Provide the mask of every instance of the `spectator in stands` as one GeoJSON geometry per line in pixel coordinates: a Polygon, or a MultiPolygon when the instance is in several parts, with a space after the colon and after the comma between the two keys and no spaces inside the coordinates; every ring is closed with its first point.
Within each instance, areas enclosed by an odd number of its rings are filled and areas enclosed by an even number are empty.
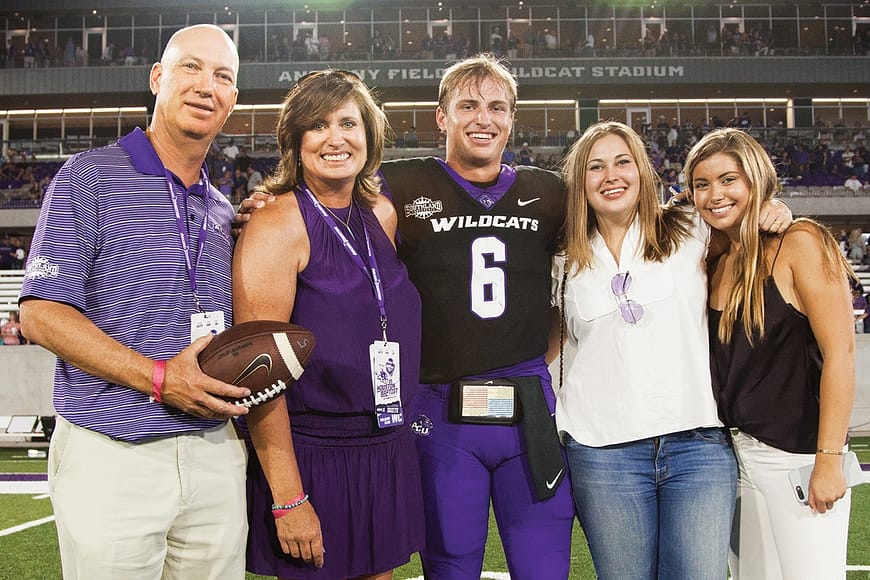
{"type": "Polygon", "coordinates": [[[490,35],[490,48],[494,53],[498,54],[502,51],[503,47],[503,38],[500,32],[499,27],[494,27],[490,35]]]}
{"type": "Polygon", "coordinates": [[[864,239],[863,232],[861,227],[856,227],[851,230],[849,234],[848,242],[849,249],[848,258],[854,262],[859,264],[863,263],[866,253],[866,243],[864,239]]]}
{"type": "Polygon", "coordinates": [[[252,164],[250,164],[247,169],[246,174],[247,174],[246,193],[248,194],[252,193],[263,180],[263,176],[261,172],[252,164]]]}
{"type": "Polygon", "coordinates": [[[370,44],[371,54],[377,59],[383,58],[384,48],[384,40],[379,29],[376,29],[371,39],[370,44]]]}
{"type": "Polygon", "coordinates": [[[854,175],[850,175],[844,182],[844,186],[855,193],[859,193],[863,187],[863,183],[854,175]]]}
{"type": "Polygon", "coordinates": [[[331,42],[328,36],[322,35],[319,39],[319,60],[324,61],[331,59],[331,42]]]}
{"type": "Polygon", "coordinates": [[[210,185],[204,162],[210,143],[220,131],[236,102],[239,59],[233,40],[218,26],[200,25],[180,29],[169,39],[160,61],[152,65],[148,83],[156,101],[147,132],[137,128],[113,144],[70,157],[53,180],[35,234],[21,292],[22,333],[58,356],[53,399],[59,416],[50,447],[49,486],[56,521],[64,578],[244,578],[245,527],[245,448],[229,418],[245,414],[247,408],[224,401],[249,396],[250,390],[223,383],[202,373],[196,359],[212,336],[232,323],[230,204],[210,185]]]}
{"type": "Polygon", "coordinates": [[[418,147],[419,143],[417,132],[415,126],[411,126],[406,135],[405,143],[406,147],[410,148],[414,148],[418,147]]]}
{"type": "Polygon", "coordinates": [[[135,48],[131,45],[129,45],[124,48],[122,52],[122,56],[125,66],[132,66],[136,64],[135,48]]]}
{"type": "Polygon", "coordinates": [[[11,241],[7,234],[0,243],[0,269],[8,270],[9,269],[13,269],[13,251],[11,241]]]}
{"type": "Polygon", "coordinates": [[[389,32],[384,34],[384,49],[385,57],[389,59],[394,58],[396,53],[395,41],[392,36],[389,32]]]}
{"type": "Polygon", "coordinates": [[[26,252],[22,245],[21,239],[17,239],[12,242],[11,261],[12,259],[12,269],[20,270],[24,268],[25,262],[26,252]]]}
{"type": "Polygon", "coordinates": [[[77,45],[76,50],[76,59],[75,57],[76,66],[83,67],[88,66],[89,62],[89,56],[87,52],[83,46],[77,45]]]}
{"type": "Polygon", "coordinates": [[[240,199],[246,197],[248,192],[247,188],[248,178],[247,173],[242,173],[239,168],[235,168],[233,175],[234,179],[233,188],[234,195],[236,199],[240,199]]]}
{"type": "Polygon", "coordinates": [[[809,169],[809,152],[806,146],[802,143],[796,143],[791,154],[792,173],[795,177],[804,178],[810,174],[809,169]]]}
{"type": "Polygon", "coordinates": [[[103,48],[101,56],[101,61],[103,65],[109,65],[114,63],[114,56],[115,48],[114,44],[110,42],[103,48]]]}
{"type": "Polygon", "coordinates": [[[223,150],[223,154],[231,161],[235,160],[240,151],[238,146],[234,143],[234,139],[230,138],[227,146],[223,150]]]}
{"type": "Polygon", "coordinates": [[[853,162],[854,158],[854,151],[852,151],[851,147],[847,145],[842,151],[840,155],[841,163],[840,174],[845,176],[848,175],[852,175],[854,166],[853,162]]]}
{"type": "Polygon", "coordinates": [[[845,229],[841,229],[836,237],[842,254],[846,257],[848,257],[848,234],[845,229]]]}
{"type": "Polygon", "coordinates": [[[252,163],[252,159],[249,155],[246,147],[240,147],[236,156],[234,160],[234,167],[239,169],[241,172],[246,174],[248,170],[252,163]]]}
{"type": "Polygon", "coordinates": [[[232,202],[234,201],[233,190],[234,179],[233,178],[233,171],[227,167],[222,174],[216,181],[216,187],[228,200],[232,202]]]}
{"type": "Polygon", "coordinates": [[[433,50],[434,46],[434,42],[430,35],[426,34],[421,41],[420,49],[419,58],[424,59],[429,59],[433,58],[434,54],[433,50]]]}
{"type": "Polygon", "coordinates": [[[668,149],[672,149],[677,145],[679,137],[679,126],[678,122],[676,118],[674,118],[670,127],[667,132],[666,141],[667,139],[667,144],[665,153],[668,154],[668,149]]]}
{"type": "Polygon", "coordinates": [[[535,160],[533,152],[529,146],[528,142],[523,142],[520,150],[518,156],[518,165],[534,166],[535,160]]]}
{"type": "Polygon", "coordinates": [[[21,325],[20,325],[18,312],[14,311],[9,313],[9,320],[0,327],[0,338],[3,346],[14,345],[27,344],[27,341],[21,332],[21,325]]]}
{"type": "Polygon", "coordinates": [[[76,46],[72,38],[68,37],[64,45],[63,54],[63,62],[64,66],[70,67],[75,65],[76,53],[76,46]]]}
{"type": "Polygon", "coordinates": [[[779,235],[759,235],[760,209],[779,189],[776,171],[761,145],[745,132],[728,129],[706,135],[691,152],[685,164],[686,179],[701,217],[714,229],[727,235],[728,241],[723,254],[708,261],[711,356],[711,371],[721,420],[731,431],[731,439],[741,468],[730,567],[735,578],[845,578],[846,550],[851,502],[843,471],[843,455],[846,450],[855,383],[854,322],[848,298],[847,280],[856,278],[827,229],[812,220],[798,219],[779,235]],[[814,464],[804,504],[796,500],[787,483],[790,471],[814,464]]]}
{"type": "Polygon", "coordinates": [[[519,49],[521,42],[520,38],[512,31],[507,42],[507,56],[509,59],[513,59],[517,57],[519,53],[519,49]]]}
{"type": "Polygon", "coordinates": [[[853,167],[852,174],[862,180],[867,173],[866,150],[863,146],[858,146],[855,150],[853,160],[853,167]]]}
{"type": "Polygon", "coordinates": [[[305,43],[306,48],[307,60],[312,61],[316,61],[320,59],[320,40],[313,32],[309,32],[306,36],[305,43]]]}
{"type": "Polygon", "coordinates": [[[10,38],[8,41],[6,55],[6,64],[8,68],[12,68],[16,67],[17,63],[17,58],[19,53],[19,49],[13,38],[10,38]]]}
{"type": "MultiPolygon", "coordinates": [[[[580,49],[580,53],[578,56],[586,57],[590,57],[595,56],[595,39],[594,35],[590,33],[586,36],[585,41],[583,41],[580,49]]],[[[582,43],[578,42],[578,46],[582,43]]]]}
{"type": "Polygon", "coordinates": [[[559,43],[556,34],[553,30],[549,29],[544,29],[544,40],[545,56],[549,57],[553,57],[556,53],[559,47],[559,43]]]}
{"type": "Polygon", "coordinates": [[[23,68],[34,68],[36,51],[35,41],[32,39],[26,43],[23,53],[23,68]]]}
{"type": "Polygon", "coordinates": [[[502,163],[503,163],[512,167],[516,166],[516,161],[517,157],[510,144],[511,143],[507,143],[502,153],[502,163]]]}

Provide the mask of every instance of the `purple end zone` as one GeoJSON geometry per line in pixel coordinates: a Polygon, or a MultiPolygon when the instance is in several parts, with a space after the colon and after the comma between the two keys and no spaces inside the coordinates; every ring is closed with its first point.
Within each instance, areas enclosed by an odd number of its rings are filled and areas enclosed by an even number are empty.
{"type": "Polygon", "coordinates": [[[0,481],[47,481],[47,473],[0,473],[0,481]]]}

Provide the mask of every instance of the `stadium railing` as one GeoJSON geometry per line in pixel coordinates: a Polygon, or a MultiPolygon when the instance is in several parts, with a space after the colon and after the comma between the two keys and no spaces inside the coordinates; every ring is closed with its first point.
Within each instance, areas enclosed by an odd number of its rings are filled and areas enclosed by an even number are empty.
{"type": "Polygon", "coordinates": [[[24,270],[0,270],[0,320],[5,321],[8,317],[8,313],[13,312],[18,310],[18,298],[24,278],[24,270]]]}

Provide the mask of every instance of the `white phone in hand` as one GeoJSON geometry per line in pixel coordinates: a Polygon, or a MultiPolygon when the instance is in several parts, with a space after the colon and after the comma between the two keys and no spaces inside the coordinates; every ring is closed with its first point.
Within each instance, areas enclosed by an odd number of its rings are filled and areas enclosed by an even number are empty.
{"type": "MultiPolygon", "coordinates": [[[[789,472],[789,478],[791,486],[797,500],[804,505],[808,504],[809,492],[809,483],[814,464],[812,463],[798,469],[793,470],[789,472]]],[[[863,473],[859,464],[857,456],[854,452],[850,451],[843,454],[843,470],[847,486],[851,487],[865,482],[863,473]]]]}

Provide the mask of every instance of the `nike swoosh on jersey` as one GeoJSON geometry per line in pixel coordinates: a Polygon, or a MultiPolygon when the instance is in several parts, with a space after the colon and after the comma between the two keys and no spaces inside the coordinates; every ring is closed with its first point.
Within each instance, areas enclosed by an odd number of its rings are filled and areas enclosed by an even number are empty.
{"type": "Polygon", "coordinates": [[[546,481],[546,485],[548,489],[553,489],[559,480],[562,475],[564,471],[564,469],[560,469],[558,473],[556,475],[552,480],[548,480],[546,481]]]}
{"type": "Polygon", "coordinates": [[[254,358],[232,383],[236,385],[252,375],[261,368],[265,368],[267,374],[270,374],[272,369],[272,359],[270,355],[266,353],[262,353],[254,358]]]}
{"type": "Polygon", "coordinates": [[[540,200],[542,198],[538,197],[535,197],[537,198],[532,198],[528,200],[524,200],[520,199],[517,200],[517,205],[520,207],[524,207],[533,203],[540,200]]]}

